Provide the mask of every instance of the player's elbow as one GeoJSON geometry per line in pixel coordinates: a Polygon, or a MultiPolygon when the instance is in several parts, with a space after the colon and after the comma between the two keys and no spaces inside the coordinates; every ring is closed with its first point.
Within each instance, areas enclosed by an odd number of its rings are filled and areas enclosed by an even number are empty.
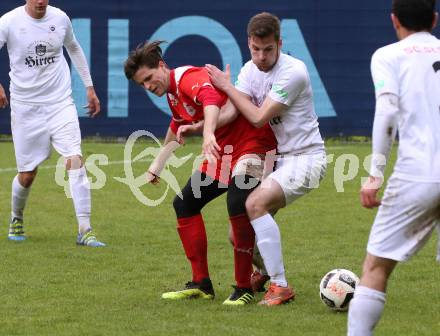
{"type": "Polygon", "coordinates": [[[263,127],[267,122],[265,119],[261,118],[256,118],[255,120],[250,123],[254,126],[254,127],[259,128],[263,127]]]}

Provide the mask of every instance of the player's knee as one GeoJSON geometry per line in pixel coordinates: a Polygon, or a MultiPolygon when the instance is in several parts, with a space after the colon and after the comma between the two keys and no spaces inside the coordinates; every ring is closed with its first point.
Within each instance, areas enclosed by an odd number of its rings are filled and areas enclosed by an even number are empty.
{"type": "Polygon", "coordinates": [[[388,279],[392,272],[394,267],[397,262],[392,260],[376,257],[368,254],[363,264],[363,270],[362,281],[363,285],[383,291],[385,290],[388,279]]]}
{"type": "Polygon", "coordinates": [[[257,195],[259,194],[252,193],[247,199],[245,204],[246,210],[247,213],[250,219],[254,219],[260,217],[267,212],[267,210],[264,201],[257,195]]]}
{"type": "Polygon", "coordinates": [[[234,192],[228,192],[227,197],[227,205],[228,213],[230,217],[246,214],[246,209],[245,205],[247,194],[248,193],[237,190],[232,191],[234,192]]]}
{"type": "Polygon", "coordinates": [[[173,201],[173,207],[178,218],[183,217],[185,217],[181,215],[185,212],[185,205],[184,200],[177,196],[176,195],[173,201]]]}
{"type": "Polygon", "coordinates": [[[29,188],[32,184],[36,176],[37,172],[36,169],[35,171],[29,172],[19,173],[18,178],[20,184],[25,188],[29,188]]]}
{"type": "Polygon", "coordinates": [[[173,207],[175,211],[177,218],[182,218],[191,217],[196,215],[199,214],[201,209],[197,206],[197,204],[191,202],[186,199],[184,194],[183,198],[178,197],[180,196],[175,196],[175,197],[173,201],[173,207]]]}
{"type": "Polygon", "coordinates": [[[249,181],[254,178],[249,175],[241,175],[233,177],[228,189],[227,198],[227,203],[228,213],[230,217],[235,216],[246,214],[246,208],[245,204],[248,197],[255,188],[256,184],[252,186],[247,185],[243,185],[238,181],[249,181]]]}

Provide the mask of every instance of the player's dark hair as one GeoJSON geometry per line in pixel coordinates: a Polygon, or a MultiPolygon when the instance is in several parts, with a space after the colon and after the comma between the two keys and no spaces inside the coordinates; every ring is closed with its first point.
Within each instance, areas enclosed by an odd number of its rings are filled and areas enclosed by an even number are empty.
{"type": "Polygon", "coordinates": [[[431,31],[435,16],[435,12],[436,0],[393,0],[392,5],[392,12],[399,20],[402,26],[411,31],[431,31]]]}
{"type": "Polygon", "coordinates": [[[145,66],[151,69],[154,69],[158,67],[160,61],[163,61],[161,46],[159,45],[166,41],[161,41],[157,40],[159,41],[146,42],[138,45],[133,51],[131,51],[127,59],[124,64],[124,69],[127,79],[131,80],[140,67],[145,66]]]}
{"type": "Polygon", "coordinates": [[[265,38],[273,35],[276,41],[279,41],[280,37],[280,20],[275,15],[265,12],[256,15],[251,18],[248,24],[247,31],[249,37],[254,36],[260,38],[265,38]]]}

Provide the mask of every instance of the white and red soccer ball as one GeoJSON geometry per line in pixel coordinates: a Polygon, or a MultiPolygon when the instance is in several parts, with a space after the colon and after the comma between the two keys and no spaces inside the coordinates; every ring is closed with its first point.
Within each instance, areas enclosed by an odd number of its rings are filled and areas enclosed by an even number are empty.
{"type": "Polygon", "coordinates": [[[337,311],[345,311],[348,309],[348,305],[353,296],[355,288],[359,283],[359,279],[355,273],[345,269],[334,269],[327,273],[322,279],[320,283],[320,295],[321,301],[331,309],[337,311]]]}

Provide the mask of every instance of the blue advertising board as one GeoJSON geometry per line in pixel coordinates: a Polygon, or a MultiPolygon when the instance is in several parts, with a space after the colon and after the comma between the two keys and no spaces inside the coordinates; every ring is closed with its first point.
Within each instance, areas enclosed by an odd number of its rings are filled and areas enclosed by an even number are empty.
{"type": "MultiPolygon", "coordinates": [[[[303,60],[307,65],[311,76],[316,109],[324,136],[349,135],[370,135],[374,108],[374,95],[370,75],[370,57],[376,49],[395,40],[395,35],[390,22],[390,1],[379,0],[363,1],[340,0],[336,1],[315,0],[311,1],[283,0],[263,1],[259,0],[241,1],[164,0],[156,2],[137,0],[109,0],[105,2],[80,0],[50,1],[50,5],[63,9],[71,18],[75,33],[83,48],[90,64],[93,80],[102,104],[103,112],[99,118],[92,120],[85,116],[81,107],[85,101],[85,90],[76,71],[72,70],[73,95],[78,108],[83,135],[126,136],[139,129],[144,129],[162,137],[168,126],[170,118],[165,99],[154,97],[125,79],[122,65],[129,51],[145,40],[158,39],[168,41],[164,46],[164,58],[169,66],[216,64],[222,69],[227,63],[231,64],[232,74],[236,76],[241,66],[250,58],[247,42],[246,28],[249,18],[263,10],[277,15],[282,21],[283,51],[303,60]]],[[[0,52],[0,82],[7,89],[9,64],[5,46],[0,52]]],[[[9,114],[6,110],[0,110],[0,133],[10,134],[9,114]]],[[[0,14],[24,4],[23,0],[0,1],[0,14]]]]}

